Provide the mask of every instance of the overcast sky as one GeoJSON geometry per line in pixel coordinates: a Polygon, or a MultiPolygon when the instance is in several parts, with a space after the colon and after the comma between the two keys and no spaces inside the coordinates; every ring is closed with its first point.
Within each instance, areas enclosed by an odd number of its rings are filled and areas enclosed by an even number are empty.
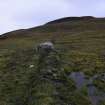
{"type": "Polygon", "coordinates": [[[18,29],[22,29],[32,27],[43,24],[51,20],[53,20],[59,18],[71,16],[88,16],[88,15],[100,17],[105,17],[105,0],[0,0],[0,34],[10,31],[18,29]]]}

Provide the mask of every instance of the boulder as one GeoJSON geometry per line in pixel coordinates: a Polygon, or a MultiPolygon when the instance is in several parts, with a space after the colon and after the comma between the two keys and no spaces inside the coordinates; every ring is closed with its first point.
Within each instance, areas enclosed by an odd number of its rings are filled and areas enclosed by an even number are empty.
{"type": "Polygon", "coordinates": [[[37,52],[41,54],[44,54],[49,53],[54,50],[54,46],[52,42],[46,42],[39,44],[37,47],[37,52]]]}

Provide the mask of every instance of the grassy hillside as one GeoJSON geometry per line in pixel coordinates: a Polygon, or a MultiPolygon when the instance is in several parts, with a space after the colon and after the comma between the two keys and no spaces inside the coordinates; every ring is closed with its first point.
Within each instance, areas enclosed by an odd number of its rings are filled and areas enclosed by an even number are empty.
{"type": "MultiPolygon", "coordinates": [[[[85,17],[81,19],[79,18],[73,18],[58,20],[50,23],[50,22],[42,26],[37,27],[23,30],[19,30],[11,32],[4,34],[0,37],[0,105],[92,105],[87,94],[85,87],[80,91],[77,91],[74,81],[67,76],[74,71],[80,71],[85,74],[87,78],[94,76],[95,74],[99,75],[105,72],[105,19],[101,18],[85,17]],[[49,40],[55,40],[55,47],[58,51],[58,55],[51,53],[50,58],[45,58],[42,63],[38,63],[39,59],[39,55],[35,50],[37,45],[42,42],[48,41],[49,40]],[[51,64],[44,62],[45,61],[49,61],[49,59],[55,63],[50,67],[56,70],[57,79],[56,80],[53,73],[47,80],[40,76],[47,76],[46,72],[48,68],[45,68],[51,64]],[[59,75],[59,71],[63,71],[59,75]],[[34,64],[34,67],[29,66],[34,64]],[[55,58],[57,62],[53,61],[55,58]],[[43,68],[45,69],[43,72],[43,68]]],[[[97,87],[103,91],[105,91],[104,87],[105,85],[105,81],[95,80],[94,83],[97,87]]],[[[104,105],[104,102],[101,103],[104,105]]]]}

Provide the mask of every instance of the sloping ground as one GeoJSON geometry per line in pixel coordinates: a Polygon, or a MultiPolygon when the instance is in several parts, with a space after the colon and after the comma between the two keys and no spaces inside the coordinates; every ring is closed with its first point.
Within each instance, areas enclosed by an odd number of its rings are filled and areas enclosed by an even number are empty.
{"type": "MultiPolygon", "coordinates": [[[[65,105],[69,104],[76,105],[90,105],[90,102],[85,89],[79,92],[76,91],[74,82],[70,79],[67,78],[69,73],[73,71],[81,71],[85,73],[88,77],[105,72],[105,19],[103,18],[94,18],[90,17],[86,18],[85,16],[85,20],[83,17],[82,19],[78,18],[70,20],[72,18],[70,18],[65,21],[65,19],[56,22],[56,21],[52,23],[52,22],[39,27],[22,30],[19,30],[8,33],[1,36],[0,43],[0,105],[6,105],[4,104],[11,105],[65,105]],[[56,41],[55,42],[55,46],[57,50],[59,53],[60,58],[59,62],[61,63],[60,69],[57,68],[57,70],[63,69],[66,76],[66,81],[68,82],[63,81],[62,83],[58,82],[57,81],[52,81],[48,78],[49,79],[45,80],[40,77],[43,72],[39,73],[38,70],[38,55],[35,50],[36,46],[41,42],[43,42],[51,39],[56,41]],[[32,67],[29,65],[34,65],[34,67],[30,68],[32,67]],[[57,90],[57,84],[58,86],[59,87],[57,90]],[[35,84],[31,84],[31,82],[33,83],[35,84]],[[56,86],[55,84],[57,82],[56,86]]],[[[50,56],[52,60],[54,58],[52,57],[59,58],[57,54],[51,54],[50,56]]],[[[99,84],[95,84],[97,85],[100,84],[101,89],[104,90],[104,85],[99,82],[95,82],[99,84]]],[[[40,66],[41,67],[46,65],[44,61],[40,66]]],[[[61,75],[60,80],[65,79],[61,75]]],[[[47,57],[45,61],[49,60],[47,59],[47,57]]],[[[55,63],[53,66],[56,65],[55,63]]]]}

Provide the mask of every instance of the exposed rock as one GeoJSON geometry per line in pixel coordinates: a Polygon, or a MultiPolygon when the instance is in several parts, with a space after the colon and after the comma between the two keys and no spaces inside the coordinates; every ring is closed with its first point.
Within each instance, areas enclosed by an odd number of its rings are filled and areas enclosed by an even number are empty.
{"type": "Polygon", "coordinates": [[[40,54],[47,54],[54,50],[54,46],[52,42],[46,42],[39,44],[37,47],[37,52],[40,54]]]}
{"type": "Polygon", "coordinates": [[[35,65],[30,65],[29,68],[33,68],[34,66],[35,65]]]}

